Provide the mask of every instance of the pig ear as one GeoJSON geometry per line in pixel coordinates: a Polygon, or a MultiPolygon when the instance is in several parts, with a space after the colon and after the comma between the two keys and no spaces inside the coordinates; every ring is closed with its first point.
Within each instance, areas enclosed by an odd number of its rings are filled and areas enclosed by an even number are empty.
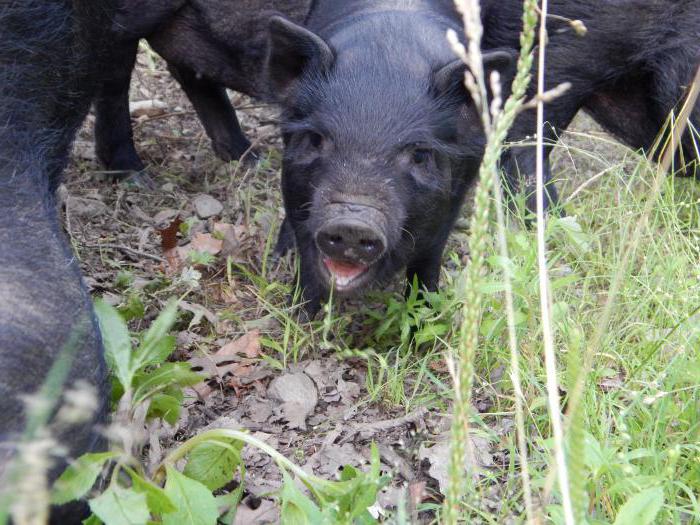
{"type": "Polygon", "coordinates": [[[333,52],[327,43],[321,38],[312,32],[287,20],[280,16],[273,16],[269,23],[269,49],[266,64],[267,74],[276,97],[283,99],[289,96],[298,80],[305,70],[309,68],[315,68],[322,72],[329,70],[335,59],[333,52]]]}
{"type": "MultiPolygon", "coordinates": [[[[467,67],[459,58],[436,71],[434,75],[434,85],[438,93],[444,93],[456,91],[464,91],[464,73],[467,67]]],[[[487,78],[491,71],[498,70],[501,75],[501,83],[509,82],[514,63],[514,52],[506,50],[495,50],[483,53],[482,58],[487,78]]]]}

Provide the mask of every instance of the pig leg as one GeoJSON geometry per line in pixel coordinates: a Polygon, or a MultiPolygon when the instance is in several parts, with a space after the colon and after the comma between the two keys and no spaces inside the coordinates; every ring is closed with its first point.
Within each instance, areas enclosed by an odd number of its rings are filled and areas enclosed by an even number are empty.
{"type": "Polygon", "coordinates": [[[436,252],[414,260],[410,262],[406,269],[407,287],[406,294],[410,294],[410,289],[413,284],[414,278],[417,279],[419,287],[423,287],[430,292],[438,291],[439,280],[441,268],[441,257],[444,247],[436,252]]]}
{"type": "Polygon", "coordinates": [[[316,254],[313,249],[309,249],[310,245],[306,244],[307,248],[299,247],[300,256],[300,264],[299,285],[302,291],[303,309],[301,315],[303,320],[312,320],[321,309],[321,302],[327,299],[327,295],[324,291],[322,284],[318,281],[318,273],[316,267],[318,263],[316,254]]]}
{"type": "Polygon", "coordinates": [[[239,160],[250,148],[251,144],[242,132],[237,116],[224,87],[203,77],[199,77],[191,70],[169,64],[170,71],[182,87],[193,105],[206,131],[212,142],[212,146],[217,156],[225,161],[239,160]]]}
{"type": "Polygon", "coordinates": [[[461,188],[453,200],[451,212],[448,219],[443,226],[441,230],[437,232],[434,240],[424,250],[420,252],[407,264],[406,273],[407,282],[406,293],[406,297],[410,294],[414,279],[417,279],[419,287],[430,292],[438,291],[440,277],[442,265],[442,256],[451,231],[460,209],[463,200],[465,188],[461,188]]]}
{"type": "Polygon", "coordinates": [[[138,40],[117,43],[113,56],[113,65],[110,69],[109,76],[103,80],[100,91],[95,102],[96,123],[95,128],[96,153],[98,158],[107,170],[127,173],[132,172],[140,172],[144,170],[144,165],[137,153],[134,145],[129,108],[129,88],[138,45],[138,40]]]}
{"type": "Polygon", "coordinates": [[[293,249],[295,244],[294,231],[290,221],[286,216],[280,227],[276,244],[273,253],[274,257],[279,258],[283,257],[289,250],[293,249]]]}
{"type": "MultiPolygon", "coordinates": [[[[570,82],[570,88],[559,96],[545,104],[544,124],[543,136],[545,147],[544,181],[545,185],[544,206],[546,211],[557,204],[558,196],[555,185],[551,182],[551,170],[549,164],[549,156],[558,139],[560,132],[567,128],[580,108],[602,87],[594,83],[592,79],[606,78],[600,70],[602,65],[585,39],[575,37],[562,44],[553,42],[549,47],[545,77],[545,88],[551,89],[565,82],[570,82]]],[[[505,172],[507,190],[513,192],[523,189],[527,196],[526,204],[528,209],[532,211],[536,210],[536,148],[530,145],[524,146],[514,145],[501,158],[501,166],[505,172]]],[[[532,109],[519,114],[509,135],[509,140],[518,141],[530,137],[533,141],[537,131],[537,112],[532,109]]],[[[532,84],[527,97],[535,96],[536,85],[532,84]]]]}
{"type": "MultiPolygon", "coordinates": [[[[514,146],[506,152],[501,160],[501,166],[505,172],[507,191],[513,194],[522,189],[526,196],[526,208],[534,213],[536,209],[536,149],[531,146],[514,146]]],[[[549,160],[549,156],[553,148],[553,144],[556,140],[557,134],[557,129],[563,129],[563,126],[556,129],[551,129],[545,134],[544,171],[543,176],[545,185],[544,200],[545,211],[558,204],[558,193],[554,184],[551,179],[551,172],[549,160]]]]}

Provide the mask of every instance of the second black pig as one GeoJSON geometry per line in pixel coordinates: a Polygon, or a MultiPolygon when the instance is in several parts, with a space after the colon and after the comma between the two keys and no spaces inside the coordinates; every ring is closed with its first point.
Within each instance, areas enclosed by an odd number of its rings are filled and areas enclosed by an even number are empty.
{"type": "Polygon", "coordinates": [[[268,98],[262,72],[267,43],[267,22],[274,13],[282,14],[297,22],[304,21],[312,0],[123,0],[113,25],[114,37],[112,67],[105,77],[96,105],[96,150],[98,158],[108,170],[118,172],[140,172],[145,167],[134,146],[129,109],[129,86],[140,38],[146,38],[153,49],[166,60],[169,69],[191,101],[211,141],[215,153],[223,160],[237,160],[250,148],[251,144],[242,131],[235,111],[226,92],[227,88],[258,98],[268,98]]]}

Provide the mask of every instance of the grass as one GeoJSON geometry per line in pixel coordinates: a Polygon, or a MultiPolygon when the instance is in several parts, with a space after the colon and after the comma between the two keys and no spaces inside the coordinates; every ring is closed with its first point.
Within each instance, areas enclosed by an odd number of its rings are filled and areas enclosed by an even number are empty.
{"type": "MultiPolygon", "coordinates": [[[[276,328],[267,330],[262,340],[267,360],[279,370],[321,352],[364,361],[367,371],[363,404],[379,404],[408,411],[426,406],[464,418],[471,430],[486,435],[498,460],[475,479],[456,469],[471,485],[455,490],[446,509],[433,503],[422,507],[435,513],[437,522],[502,524],[510,522],[614,524],[700,524],[700,235],[700,184],[693,180],[668,178],[656,189],[653,179],[657,167],[598,133],[587,129],[565,133],[556,149],[553,168],[563,194],[563,215],[551,215],[544,225],[545,259],[550,286],[551,333],[557,372],[545,366],[537,233],[525,227],[522,215],[495,216],[488,213],[489,203],[481,194],[481,221],[460,222],[445,255],[441,290],[425,299],[415,293],[404,299],[400,286],[370,293],[365,301],[330,302],[320,319],[310,325],[299,322],[287,299],[296,293],[292,281],[278,278],[295,274],[293,257],[276,266],[269,257],[274,238],[267,226],[278,221],[278,204],[268,179],[256,175],[238,184],[234,205],[244,211],[245,223],[269,232],[261,249],[261,264],[226,264],[225,273],[229,288],[245,286],[256,319],[276,320],[276,328]],[[552,383],[566,412],[583,371],[585,380],[576,407],[564,420],[563,444],[572,510],[567,519],[554,475],[552,415],[552,383]],[[489,233],[480,246],[485,271],[464,272],[471,251],[473,264],[475,227],[489,233]],[[477,332],[466,334],[460,321],[470,314],[477,332]],[[489,400],[479,413],[471,404],[472,399],[489,400]],[[454,378],[464,387],[455,402],[454,378]],[[631,243],[636,245],[627,264],[622,262],[631,243]],[[467,372],[468,383],[461,383],[458,367],[467,372]],[[528,472],[523,476],[523,452],[527,452],[528,472]],[[616,292],[611,310],[605,309],[614,288],[616,292]],[[512,376],[514,362],[518,365],[519,377],[512,376]],[[471,350],[463,351],[468,338],[471,350]]],[[[120,310],[137,320],[144,316],[144,302],[172,292],[178,285],[138,295],[129,293],[133,277],[124,272],[117,279],[129,300],[120,310]]],[[[245,326],[244,310],[220,312],[220,317],[245,326]]],[[[394,522],[408,523],[400,507],[394,522]]],[[[280,499],[283,506],[300,495],[295,493],[280,499]]],[[[278,151],[268,160],[278,163],[278,151]]],[[[270,449],[277,461],[287,461],[270,449]]],[[[201,434],[195,440],[212,439],[201,434]]]]}
{"type": "MultiPolygon", "coordinates": [[[[583,502],[586,523],[628,523],[617,516],[636,495],[652,497],[661,489],[664,503],[649,523],[700,523],[700,338],[700,186],[694,180],[677,178],[665,181],[646,226],[639,233],[639,247],[623,275],[611,320],[592,362],[577,415],[578,443],[566,434],[573,497],[583,502]]],[[[549,218],[546,231],[548,265],[551,278],[553,321],[562,401],[565,407],[586,347],[597,327],[613,280],[619,272],[621,256],[650,198],[649,162],[618,147],[610,148],[605,138],[595,134],[567,133],[556,157],[560,178],[577,171],[579,176],[562,184],[566,216],[549,218]],[[587,176],[605,169],[605,176],[580,189],[587,176]],[[609,155],[590,155],[603,144],[609,155]]],[[[468,231],[456,232],[447,254],[442,288],[429,305],[414,295],[405,302],[398,291],[372,293],[372,306],[333,305],[330,316],[317,322],[312,336],[280,307],[269,310],[281,321],[284,345],[273,339],[284,364],[309,355],[309,339],[324,340],[340,355],[363,356],[368,364],[367,400],[411,410],[418,406],[449,407],[453,391],[443,363],[444,353],[458,344],[459,334],[450,323],[461,305],[461,268],[468,231]]],[[[541,355],[542,330],[539,305],[536,233],[525,228],[520,217],[510,216],[506,235],[512,267],[515,316],[526,418],[526,435],[534,494],[544,495],[551,461],[551,426],[547,407],[546,372],[541,355]]],[[[512,428],[515,406],[510,376],[499,372],[510,367],[503,278],[503,261],[495,255],[487,259],[489,274],[479,285],[484,297],[478,349],[475,355],[475,396],[492,398],[493,407],[486,413],[476,415],[488,429],[512,428]]],[[[524,513],[514,430],[498,436],[495,429],[492,434],[509,459],[480,478],[468,503],[461,510],[466,523],[499,523],[524,513]],[[497,492],[498,510],[488,506],[497,492]]],[[[544,507],[552,523],[563,523],[557,490],[544,507]]]]}
{"type": "MultiPolygon", "coordinates": [[[[681,178],[664,181],[647,223],[639,232],[639,247],[624,270],[609,325],[593,358],[576,419],[567,423],[577,432],[566,433],[572,496],[586,516],[576,523],[605,524],[643,523],[632,508],[641,501],[659,504],[649,523],[700,524],[700,351],[700,184],[681,178]]],[[[460,333],[452,323],[463,302],[463,269],[471,226],[461,221],[445,255],[441,292],[429,296],[430,304],[415,293],[404,301],[399,282],[393,289],[372,292],[363,303],[334,301],[311,326],[299,323],[286,300],[294,291],[292,282],[280,282],[269,261],[254,267],[230,263],[226,269],[228,282],[247,287],[261,317],[274,317],[279,325],[262,340],[272,364],[281,369],[321,351],[366,361],[368,393],[361,403],[401,407],[407,412],[424,405],[448,412],[454,392],[443,359],[459,343],[460,333]]],[[[541,504],[548,523],[563,523],[558,492],[551,493],[551,427],[547,405],[546,372],[541,355],[542,328],[539,307],[536,233],[525,227],[521,216],[509,215],[506,236],[510,263],[493,254],[486,258],[488,274],[478,282],[483,298],[477,351],[474,356],[474,398],[491,400],[488,411],[471,414],[472,425],[487,433],[494,449],[503,459],[475,480],[472,496],[460,503],[460,520],[469,523],[523,522],[524,504],[514,424],[515,400],[508,370],[511,362],[504,292],[504,264],[510,265],[525,417],[525,438],[535,503],[541,504]]],[[[652,195],[648,162],[589,130],[566,133],[555,155],[555,174],[560,178],[565,215],[549,217],[546,231],[560,391],[565,407],[587,345],[599,323],[612,282],[620,270],[620,259],[652,195]],[[604,172],[590,185],[587,177],[604,172]]],[[[253,223],[275,214],[276,203],[255,204],[252,198],[249,210],[253,223]]],[[[124,272],[116,280],[128,291],[132,277],[124,272]]],[[[293,257],[281,263],[293,274],[293,257]]]]}

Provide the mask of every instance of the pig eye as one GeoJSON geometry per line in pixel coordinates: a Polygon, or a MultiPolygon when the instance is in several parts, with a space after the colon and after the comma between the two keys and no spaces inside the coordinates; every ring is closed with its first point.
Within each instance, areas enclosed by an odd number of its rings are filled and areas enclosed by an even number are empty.
{"type": "Polygon", "coordinates": [[[320,134],[315,132],[309,132],[308,135],[308,140],[312,147],[317,148],[317,149],[321,147],[324,141],[324,137],[320,134]]]}
{"type": "Polygon", "coordinates": [[[412,157],[413,164],[420,165],[427,163],[430,159],[432,155],[431,150],[424,148],[417,148],[413,150],[412,157]]]}

